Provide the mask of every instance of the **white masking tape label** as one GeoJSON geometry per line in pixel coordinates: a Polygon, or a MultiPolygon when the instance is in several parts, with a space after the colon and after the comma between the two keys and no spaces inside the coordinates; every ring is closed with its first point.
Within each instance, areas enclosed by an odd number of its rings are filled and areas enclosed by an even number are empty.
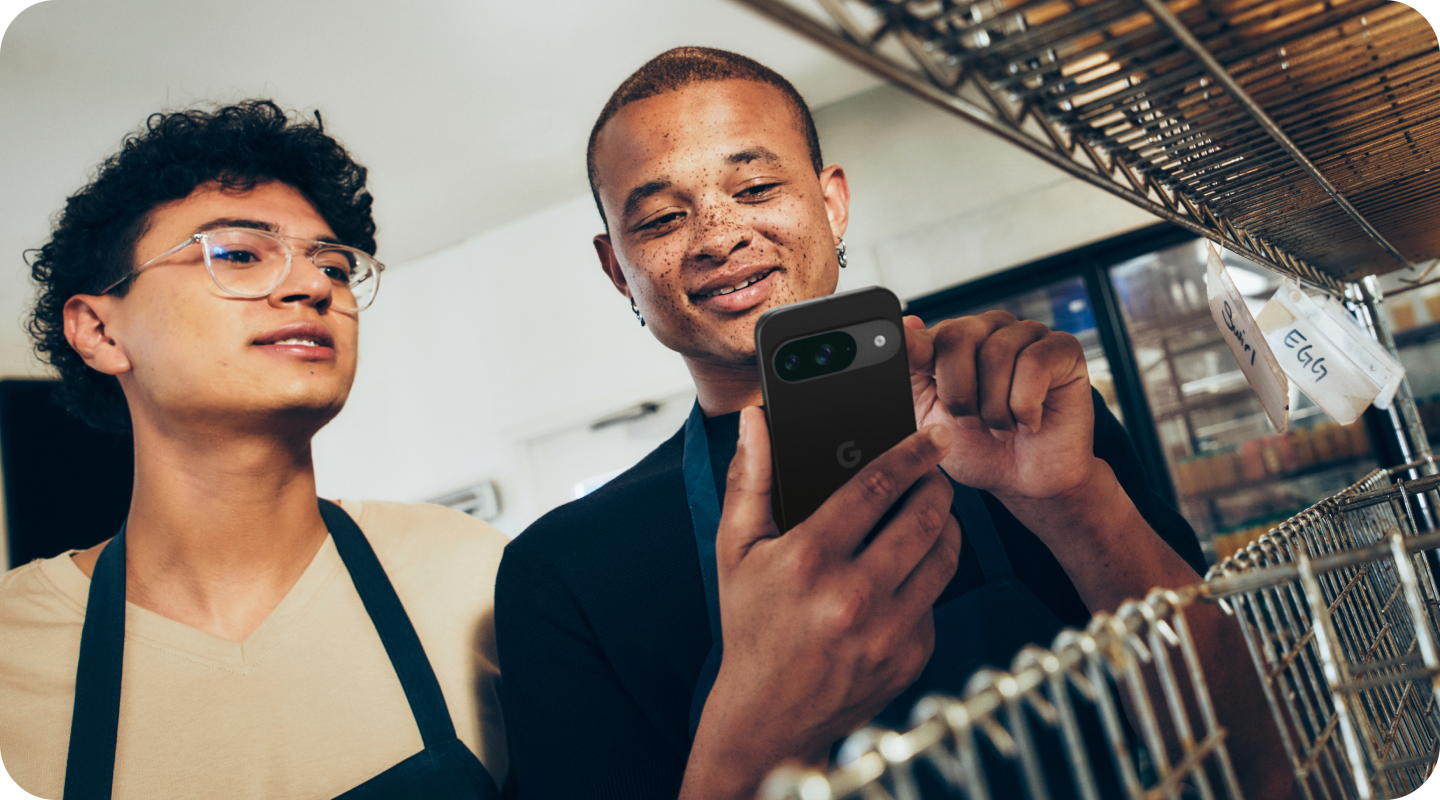
{"type": "Polygon", "coordinates": [[[1352,424],[1372,402],[1381,401],[1388,405],[1405,371],[1352,320],[1339,303],[1329,298],[1318,300],[1307,295],[1296,282],[1287,279],[1261,312],[1258,321],[1267,341],[1276,354],[1283,370],[1296,385],[1329,416],[1342,425],[1352,424]]]}
{"type": "Polygon", "coordinates": [[[1227,273],[1213,244],[1207,243],[1207,294],[1212,315],[1276,432],[1284,432],[1288,427],[1289,390],[1286,376],[1240,293],[1227,273]]]}

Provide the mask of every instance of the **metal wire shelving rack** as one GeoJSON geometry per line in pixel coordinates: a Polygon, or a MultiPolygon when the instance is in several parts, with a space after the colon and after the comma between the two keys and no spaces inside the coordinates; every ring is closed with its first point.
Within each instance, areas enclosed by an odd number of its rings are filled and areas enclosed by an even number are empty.
{"type": "Polygon", "coordinates": [[[1440,63],[1435,34],[1420,13],[1390,0],[820,0],[738,0],[857,64],[1039,156],[1070,173],[1271,268],[1340,296],[1345,283],[1440,257],[1440,229],[1431,224],[1440,208],[1440,63]]]}
{"type": "MultiPolygon", "coordinates": [[[[1432,27],[1411,7],[1381,0],[736,0],[884,78],[1084,180],[1265,266],[1339,297],[1381,343],[1395,350],[1378,309],[1383,297],[1375,275],[1440,264],[1440,50],[1432,27]]],[[[1017,655],[1009,671],[981,671],[962,698],[929,698],[916,707],[911,730],[864,730],[849,741],[844,765],[828,774],[785,772],[775,774],[765,788],[767,798],[914,798],[922,772],[971,800],[989,798],[996,763],[1018,771],[1021,794],[1036,799],[1054,796],[1054,759],[1066,763],[1064,796],[1154,798],[1242,796],[1184,617],[1198,603],[1219,603],[1238,621],[1295,776],[1297,793],[1309,799],[1398,797],[1420,786],[1440,756],[1440,634],[1434,615],[1438,596],[1424,552],[1440,547],[1439,479],[1408,387],[1402,384],[1389,419],[1407,466],[1377,473],[1281,525],[1183,591],[1160,590],[1017,655]],[[1082,746],[1075,716],[1083,706],[1098,717],[1109,752],[1103,758],[1082,746]],[[1158,673],[1161,686],[1143,688],[1137,669],[1158,673]],[[1120,788],[1102,788],[1095,775],[1103,765],[1120,788]],[[1138,740],[1120,735],[1125,714],[1135,721],[1138,740]],[[1048,737],[1064,752],[1041,754],[1035,742],[1048,737]]]]}
{"type": "Polygon", "coordinates": [[[967,800],[991,799],[996,762],[980,758],[981,741],[1000,755],[1001,768],[1018,770],[1027,799],[1073,796],[1091,800],[1107,797],[1096,778],[1097,766],[1113,770],[1125,798],[1243,798],[1186,618],[1196,603],[1217,603],[1238,620],[1295,777],[1295,795],[1309,799],[1401,797],[1422,785],[1440,755],[1440,634],[1435,615],[1440,600],[1423,552],[1440,546],[1440,533],[1428,531],[1412,500],[1436,494],[1440,476],[1390,482],[1393,471],[1377,470],[1360,482],[1282,524],[1209,572],[1204,582],[1178,590],[1153,590],[1147,598],[1095,616],[1084,631],[1066,629],[1046,648],[1031,645],[1017,654],[1008,672],[985,670],[973,677],[963,698],[929,697],[917,704],[907,732],[864,729],[847,742],[840,767],[827,774],[788,770],[771,775],[761,793],[768,800],[916,800],[918,772],[928,770],[967,800]],[[1047,777],[1036,747],[1037,734],[1060,740],[1069,779],[1056,787],[1053,770],[1047,777]],[[1103,726],[1107,757],[1100,760],[1079,730],[1077,707],[1093,706],[1103,726]],[[1146,756],[1124,735],[1121,720],[1126,703],[1146,756]],[[1140,675],[1141,664],[1153,664],[1161,691],[1149,690],[1140,675]]]}

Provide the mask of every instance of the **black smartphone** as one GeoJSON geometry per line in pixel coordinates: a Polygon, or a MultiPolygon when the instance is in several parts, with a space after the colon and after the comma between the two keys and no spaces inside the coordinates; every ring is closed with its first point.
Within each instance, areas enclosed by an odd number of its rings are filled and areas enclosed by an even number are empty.
{"type": "Polygon", "coordinates": [[[892,292],[875,286],[775,308],[762,315],[755,328],[756,349],[771,443],[773,471],[772,503],[778,528],[785,532],[809,517],[825,500],[869,462],[916,431],[900,302],[892,292]]]}

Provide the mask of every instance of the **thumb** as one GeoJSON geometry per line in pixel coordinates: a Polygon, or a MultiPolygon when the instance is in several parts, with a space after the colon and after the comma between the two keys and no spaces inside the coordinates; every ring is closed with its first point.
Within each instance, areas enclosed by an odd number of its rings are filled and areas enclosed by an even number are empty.
{"type": "Polygon", "coordinates": [[[934,376],[934,334],[926,330],[922,320],[915,316],[907,316],[902,319],[908,360],[911,373],[929,376],[934,376]]]}
{"type": "Polygon", "coordinates": [[[772,467],[767,425],[763,411],[757,407],[747,407],[741,411],[737,449],[727,474],[726,493],[716,544],[721,564],[741,558],[759,541],[780,535],[773,518],[771,503],[771,477],[772,467]]]}

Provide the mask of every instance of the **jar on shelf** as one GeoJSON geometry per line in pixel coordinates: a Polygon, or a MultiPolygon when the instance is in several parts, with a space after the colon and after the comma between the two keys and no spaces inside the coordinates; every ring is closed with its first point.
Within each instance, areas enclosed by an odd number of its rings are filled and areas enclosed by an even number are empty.
{"type": "Polygon", "coordinates": [[[1308,428],[1300,427],[1291,430],[1290,434],[1297,467],[1302,469],[1313,465],[1318,461],[1313,445],[1311,432],[1308,428]]]}
{"type": "Polygon", "coordinates": [[[1252,439],[1244,442],[1241,447],[1239,462],[1239,477],[1245,481],[1259,480],[1265,476],[1267,472],[1264,454],[1264,448],[1262,440],[1252,439]]]}

